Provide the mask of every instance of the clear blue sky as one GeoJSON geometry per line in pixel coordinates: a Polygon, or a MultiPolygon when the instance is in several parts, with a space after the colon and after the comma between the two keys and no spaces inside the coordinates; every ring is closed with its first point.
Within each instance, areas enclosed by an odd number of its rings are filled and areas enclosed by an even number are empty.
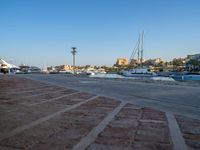
{"type": "Polygon", "coordinates": [[[88,64],[95,65],[113,65],[118,57],[125,57],[129,58],[134,47],[139,34],[143,30],[145,31],[144,58],[153,58],[160,57],[166,60],[170,60],[176,57],[182,57],[191,54],[200,53],[200,0],[31,0],[0,0],[0,57],[10,61],[18,65],[24,63],[41,67],[45,64],[48,66],[62,64],[72,64],[72,57],[70,52],[70,48],[75,45],[78,49],[77,60],[77,65],[84,65],[88,64]]]}

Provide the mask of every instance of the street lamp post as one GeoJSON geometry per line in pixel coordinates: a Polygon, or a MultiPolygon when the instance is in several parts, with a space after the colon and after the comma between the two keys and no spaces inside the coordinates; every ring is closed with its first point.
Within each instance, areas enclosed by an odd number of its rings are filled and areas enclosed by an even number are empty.
{"type": "Polygon", "coordinates": [[[77,52],[76,48],[77,49],[76,47],[72,47],[72,51],[71,52],[73,56],[73,71],[75,75],[75,56],[77,52]]]}

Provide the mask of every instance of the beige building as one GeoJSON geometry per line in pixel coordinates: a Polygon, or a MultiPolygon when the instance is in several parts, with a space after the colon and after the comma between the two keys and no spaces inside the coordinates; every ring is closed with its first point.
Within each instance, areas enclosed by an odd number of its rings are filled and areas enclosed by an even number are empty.
{"type": "Polygon", "coordinates": [[[162,59],[160,58],[156,58],[154,59],[149,59],[144,62],[144,65],[151,66],[149,65],[155,66],[160,65],[158,64],[166,62],[162,59]]]}
{"type": "Polygon", "coordinates": [[[193,55],[189,55],[188,54],[187,59],[192,60],[190,59],[200,61],[200,54],[195,54],[193,55]]]}
{"type": "Polygon", "coordinates": [[[124,58],[118,58],[116,64],[114,65],[119,66],[123,66],[128,65],[128,59],[124,58]]]}
{"type": "Polygon", "coordinates": [[[72,70],[74,68],[72,66],[68,65],[59,65],[61,66],[57,66],[53,67],[55,68],[55,70],[59,71],[63,71],[72,70]]]}

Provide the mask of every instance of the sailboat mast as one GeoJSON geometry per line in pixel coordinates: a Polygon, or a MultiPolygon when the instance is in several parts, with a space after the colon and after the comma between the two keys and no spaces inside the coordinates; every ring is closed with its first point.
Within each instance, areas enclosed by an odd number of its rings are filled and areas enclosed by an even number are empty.
{"type": "Polygon", "coordinates": [[[141,62],[141,67],[143,67],[143,48],[144,36],[144,32],[143,30],[141,37],[141,57],[140,64],[141,62]]]}
{"type": "Polygon", "coordinates": [[[143,32],[139,34],[139,37],[134,49],[131,55],[129,62],[131,65],[132,60],[134,60],[135,53],[137,56],[137,66],[143,67],[143,48],[144,34],[144,30],[143,32]]]}
{"type": "Polygon", "coordinates": [[[139,33],[138,44],[137,50],[138,58],[138,64],[140,64],[140,47],[141,35],[139,33]]]}

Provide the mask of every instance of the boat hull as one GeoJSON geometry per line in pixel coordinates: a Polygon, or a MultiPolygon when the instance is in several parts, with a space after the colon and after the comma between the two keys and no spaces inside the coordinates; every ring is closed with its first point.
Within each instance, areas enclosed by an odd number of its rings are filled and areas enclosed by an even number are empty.
{"type": "Polygon", "coordinates": [[[154,77],[158,76],[155,72],[151,72],[149,68],[138,68],[134,69],[126,70],[120,72],[120,74],[126,77],[154,77]]]}
{"type": "Polygon", "coordinates": [[[158,75],[154,75],[144,74],[122,74],[123,76],[128,77],[156,77],[158,75]]]}
{"type": "Polygon", "coordinates": [[[174,80],[188,81],[200,81],[200,75],[175,75],[171,76],[174,80]]]}

